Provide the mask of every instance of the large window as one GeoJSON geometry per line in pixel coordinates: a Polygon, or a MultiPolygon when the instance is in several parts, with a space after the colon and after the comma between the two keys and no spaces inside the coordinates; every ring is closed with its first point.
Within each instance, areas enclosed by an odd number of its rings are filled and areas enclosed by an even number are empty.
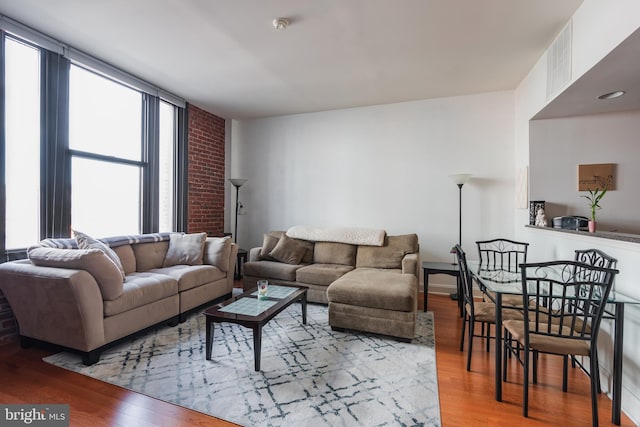
{"type": "MultiPolygon", "coordinates": [[[[0,191],[5,190],[0,195],[0,254],[4,259],[22,258],[26,248],[45,237],[70,237],[72,228],[84,231],[97,237],[165,231],[184,231],[186,224],[186,118],[183,100],[67,46],[57,45],[47,36],[40,37],[31,30],[25,32],[33,44],[5,32],[0,26],[0,73],[4,89],[0,96],[0,118],[5,132],[0,134],[0,191]]],[[[14,23],[11,31],[21,25],[14,23]]]]}
{"type": "Polygon", "coordinates": [[[175,176],[176,127],[176,107],[166,102],[160,101],[159,122],[160,122],[159,133],[159,196],[158,200],[159,214],[159,231],[175,231],[175,176]]]}
{"type": "Polygon", "coordinates": [[[72,64],[69,75],[69,147],[72,158],[71,167],[71,224],[73,228],[97,236],[107,236],[117,234],[135,234],[141,232],[142,171],[146,163],[141,161],[143,153],[142,118],[142,93],[72,64]]]}
{"type": "Polygon", "coordinates": [[[5,38],[4,48],[5,52],[4,70],[5,78],[5,165],[6,206],[5,211],[5,248],[10,250],[26,247],[39,240],[40,198],[40,118],[40,54],[38,49],[10,38],[5,38]]]}

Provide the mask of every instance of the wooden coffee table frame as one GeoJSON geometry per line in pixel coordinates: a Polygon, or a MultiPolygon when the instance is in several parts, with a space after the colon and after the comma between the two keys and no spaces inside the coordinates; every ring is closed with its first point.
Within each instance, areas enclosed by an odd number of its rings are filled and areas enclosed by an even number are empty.
{"type": "Polygon", "coordinates": [[[224,322],[235,323],[253,330],[254,354],[254,359],[255,371],[260,371],[262,329],[269,321],[286,308],[296,301],[300,301],[302,306],[302,316],[303,324],[307,324],[307,288],[302,286],[278,285],[288,287],[295,288],[296,290],[282,299],[273,298],[269,298],[269,300],[278,302],[261,313],[256,316],[238,314],[220,311],[220,309],[242,298],[258,298],[252,294],[258,289],[255,288],[235,297],[207,309],[204,313],[206,317],[206,360],[211,360],[212,349],[214,333],[214,327],[213,323],[220,323],[224,322]]]}

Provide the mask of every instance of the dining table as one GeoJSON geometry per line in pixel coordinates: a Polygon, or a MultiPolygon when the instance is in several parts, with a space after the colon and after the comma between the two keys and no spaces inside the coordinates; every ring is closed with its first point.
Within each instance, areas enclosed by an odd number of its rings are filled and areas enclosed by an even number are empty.
{"type": "MultiPolygon", "coordinates": [[[[496,317],[495,338],[495,397],[496,401],[502,401],[502,335],[503,331],[502,322],[502,295],[523,295],[521,271],[514,271],[486,268],[477,261],[469,260],[468,265],[469,271],[473,279],[477,284],[480,290],[492,296],[496,306],[495,313],[496,317]]],[[[612,423],[620,426],[621,416],[622,370],[623,352],[624,308],[626,304],[640,304],[640,300],[612,290],[608,298],[604,318],[613,320],[614,324],[613,350],[612,395],[612,423]]]]}

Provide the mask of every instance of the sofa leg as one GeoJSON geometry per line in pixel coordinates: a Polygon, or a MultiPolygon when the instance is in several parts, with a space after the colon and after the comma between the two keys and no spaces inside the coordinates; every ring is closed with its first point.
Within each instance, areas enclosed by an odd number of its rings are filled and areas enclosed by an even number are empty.
{"type": "Polygon", "coordinates": [[[33,344],[32,340],[29,338],[24,336],[20,336],[20,344],[22,349],[30,348],[33,344]]]}
{"type": "Polygon", "coordinates": [[[86,352],[82,354],[82,361],[84,365],[89,366],[94,364],[98,362],[101,354],[100,350],[91,350],[93,351],[86,352]]]}
{"type": "Polygon", "coordinates": [[[410,338],[399,337],[395,337],[398,341],[406,343],[411,343],[412,341],[412,339],[410,338]]]}
{"type": "Polygon", "coordinates": [[[178,325],[180,323],[178,318],[173,318],[169,320],[168,324],[170,327],[174,327],[178,325]]]}
{"type": "Polygon", "coordinates": [[[332,326],[331,325],[331,329],[334,331],[341,332],[345,332],[345,329],[343,328],[332,326]]]}
{"type": "Polygon", "coordinates": [[[180,316],[179,314],[178,319],[179,323],[183,323],[186,322],[187,318],[187,314],[185,313],[180,313],[180,316]]]}

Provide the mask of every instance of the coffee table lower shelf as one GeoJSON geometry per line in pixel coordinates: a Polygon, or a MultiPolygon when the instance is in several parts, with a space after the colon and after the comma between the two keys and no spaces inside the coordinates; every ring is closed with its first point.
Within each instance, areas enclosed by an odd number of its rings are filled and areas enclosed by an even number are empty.
{"type": "Polygon", "coordinates": [[[286,293],[284,297],[270,297],[266,300],[258,300],[256,293],[257,289],[253,289],[208,309],[204,313],[206,320],[206,360],[211,360],[214,334],[214,323],[235,323],[253,330],[254,356],[254,365],[255,371],[260,371],[262,332],[263,327],[274,317],[296,301],[301,302],[303,324],[307,324],[307,288],[300,286],[279,285],[269,287],[269,292],[279,296],[286,293]]]}

